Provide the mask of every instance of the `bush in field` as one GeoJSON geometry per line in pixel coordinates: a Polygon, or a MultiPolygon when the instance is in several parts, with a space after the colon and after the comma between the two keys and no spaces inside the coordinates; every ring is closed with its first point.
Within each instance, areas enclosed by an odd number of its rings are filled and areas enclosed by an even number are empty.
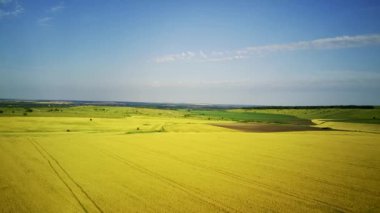
{"type": "Polygon", "coordinates": [[[26,112],[33,112],[33,110],[29,108],[25,109],[26,112]]]}
{"type": "Polygon", "coordinates": [[[0,114],[4,112],[3,110],[0,110],[0,114]]]}
{"type": "Polygon", "coordinates": [[[23,114],[23,116],[27,116],[28,115],[25,111],[23,114]]]}

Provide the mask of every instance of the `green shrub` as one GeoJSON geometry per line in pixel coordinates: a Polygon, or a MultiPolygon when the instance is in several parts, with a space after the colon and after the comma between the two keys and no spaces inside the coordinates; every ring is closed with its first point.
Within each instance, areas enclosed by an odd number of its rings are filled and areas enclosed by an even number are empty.
{"type": "Polygon", "coordinates": [[[29,108],[25,109],[26,112],[33,112],[33,109],[29,108]]]}

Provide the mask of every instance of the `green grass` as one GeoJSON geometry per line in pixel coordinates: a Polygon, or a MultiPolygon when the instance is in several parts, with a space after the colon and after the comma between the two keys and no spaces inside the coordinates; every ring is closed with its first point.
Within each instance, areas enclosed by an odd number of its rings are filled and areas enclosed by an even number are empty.
{"type": "Polygon", "coordinates": [[[363,123],[367,123],[380,124],[380,108],[378,107],[372,109],[340,109],[334,108],[312,109],[249,109],[245,110],[241,109],[237,110],[229,110],[232,112],[238,112],[245,113],[249,112],[264,113],[276,114],[296,116],[296,117],[304,119],[333,119],[337,121],[344,122],[363,123]]]}
{"type": "Polygon", "coordinates": [[[210,120],[225,120],[241,122],[261,122],[270,123],[293,124],[310,125],[312,119],[332,119],[341,122],[366,123],[380,124],[380,108],[368,109],[342,109],[334,108],[312,109],[245,109],[223,110],[208,110],[158,109],[131,107],[101,106],[67,106],[63,105],[61,106],[49,107],[45,106],[41,107],[0,107],[0,117],[19,116],[42,117],[71,117],[106,118],[124,118],[138,115],[160,117],[189,117],[210,120]]]}
{"type": "Polygon", "coordinates": [[[192,110],[186,115],[193,117],[201,117],[206,119],[215,120],[229,120],[241,122],[261,122],[270,123],[293,124],[307,124],[305,125],[311,124],[310,120],[296,117],[291,115],[274,114],[258,112],[243,112],[235,111],[213,110],[192,110]]]}
{"type": "Polygon", "coordinates": [[[184,115],[178,111],[174,110],[170,110],[150,109],[146,108],[126,107],[104,106],[62,106],[60,107],[35,107],[29,108],[13,107],[4,107],[0,108],[0,110],[4,113],[0,113],[0,117],[3,116],[20,116],[43,117],[82,117],[105,118],[123,118],[135,115],[163,116],[180,117],[184,115]],[[25,112],[28,115],[24,115],[25,112]],[[32,110],[32,112],[28,111],[32,110]]]}
{"type": "Polygon", "coordinates": [[[18,117],[18,116],[41,117],[71,117],[106,118],[124,118],[137,115],[161,117],[189,117],[210,120],[225,120],[243,122],[258,122],[273,123],[296,124],[312,124],[308,119],[299,118],[292,115],[286,115],[256,112],[238,112],[222,110],[182,110],[160,109],[137,108],[133,107],[95,106],[77,106],[73,107],[69,106],[64,106],[62,107],[52,107],[16,108],[6,107],[0,108],[3,112],[0,116],[13,116],[18,117]]]}

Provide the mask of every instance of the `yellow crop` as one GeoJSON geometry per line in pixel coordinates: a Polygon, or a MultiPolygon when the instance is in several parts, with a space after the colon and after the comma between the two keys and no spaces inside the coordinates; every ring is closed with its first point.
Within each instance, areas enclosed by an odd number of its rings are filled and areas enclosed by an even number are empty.
{"type": "MultiPolygon", "coordinates": [[[[269,212],[380,212],[380,141],[378,133],[343,131],[321,131],[274,133],[245,133],[219,127],[208,125],[209,121],[184,118],[166,117],[133,116],[124,118],[96,118],[60,117],[0,117],[0,212],[269,212]]],[[[354,128],[358,127],[347,123],[339,123],[354,128]]]]}

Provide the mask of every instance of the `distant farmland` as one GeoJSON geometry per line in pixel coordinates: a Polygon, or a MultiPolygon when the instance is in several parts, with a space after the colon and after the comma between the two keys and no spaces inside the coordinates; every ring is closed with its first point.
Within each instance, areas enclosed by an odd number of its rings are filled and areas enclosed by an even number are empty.
{"type": "Polygon", "coordinates": [[[0,206],[1,212],[376,212],[380,211],[380,141],[379,108],[369,109],[215,109],[163,109],[117,106],[87,106],[51,105],[44,103],[40,105],[2,106],[0,116],[0,206]]]}

